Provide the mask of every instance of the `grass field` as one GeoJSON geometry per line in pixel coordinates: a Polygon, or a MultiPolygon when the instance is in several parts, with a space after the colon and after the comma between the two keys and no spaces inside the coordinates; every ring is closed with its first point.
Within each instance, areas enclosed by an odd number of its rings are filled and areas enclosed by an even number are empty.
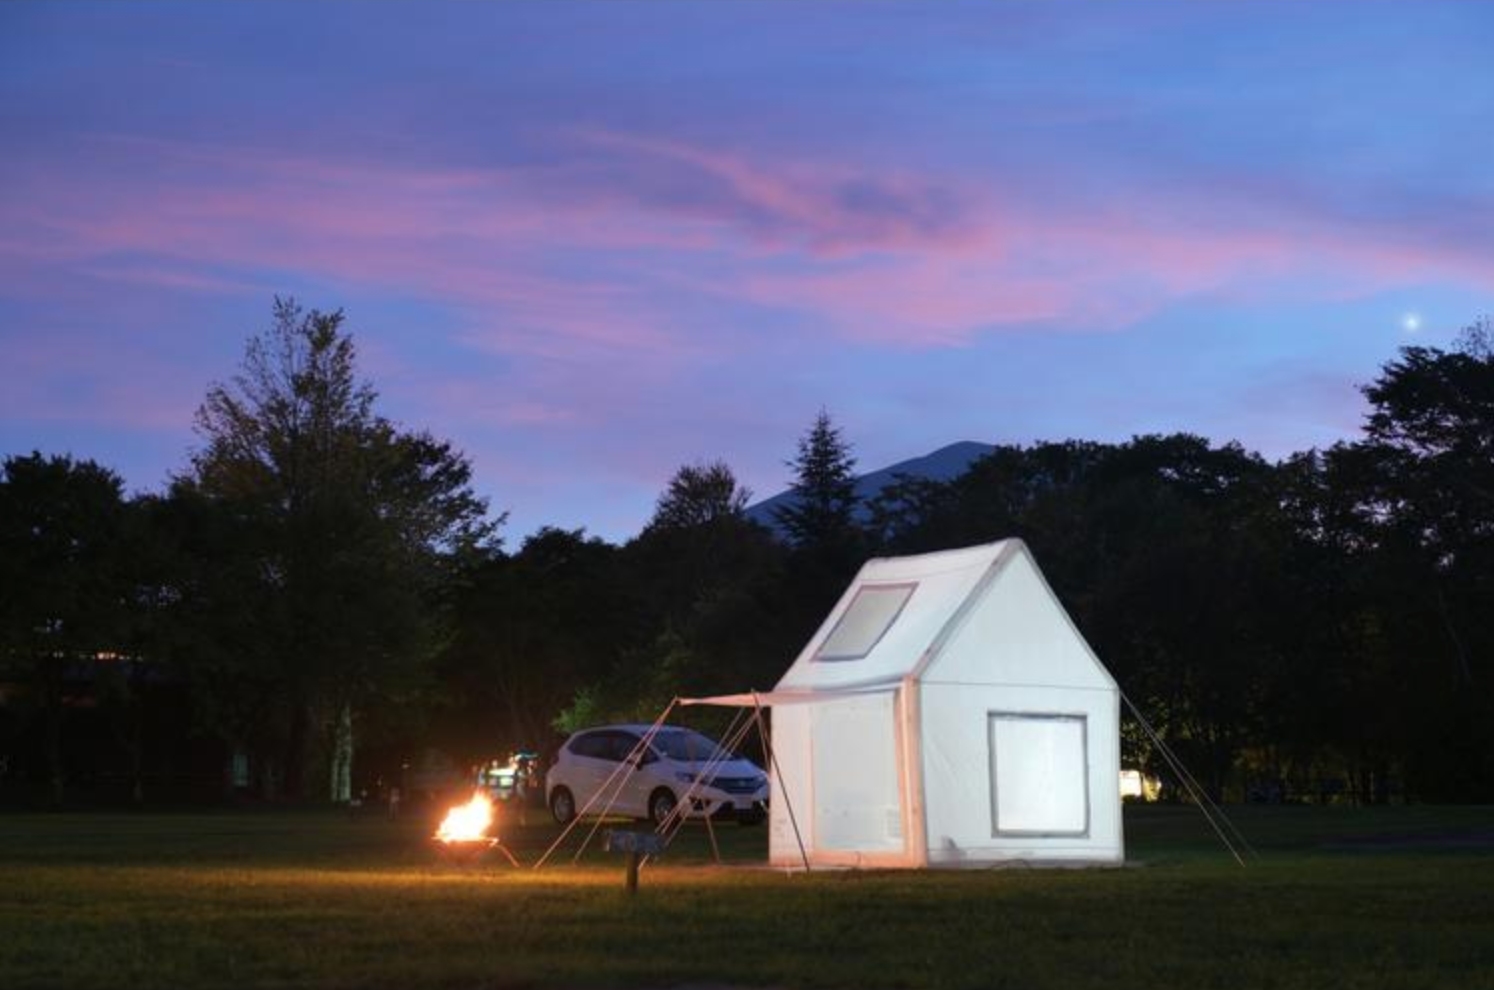
{"type": "MultiPolygon", "coordinates": [[[[439,863],[425,840],[429,823],[319,814],[0,815],[0,987],[282,987],[739,986],[1047,988],[1494,988],[1494,810],[1413,807],[1358,810],[1329,808],[1239,809],[1235,818],[1261,855],[1243,870],[1213,841],[1196,809],[1128,808],[1128,853],[1139,864],[1123,870],[793,874],[712,866],[699,831],[645,874],[638,897],[625,897],[621,862],[604,854],[538,873],[492,862],[466,868],[439,863]]],[[[728,860],[761,862],[764,829],[722,829],[728,860]]],[[[520,859],[532,861],[554,831],[539,826],[510,829],[520,859]]]]}

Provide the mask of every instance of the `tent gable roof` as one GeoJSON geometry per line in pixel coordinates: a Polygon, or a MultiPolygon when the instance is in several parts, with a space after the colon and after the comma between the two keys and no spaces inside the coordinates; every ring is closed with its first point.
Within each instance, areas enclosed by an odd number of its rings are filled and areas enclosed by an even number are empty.
{"type": "Polygon", "coordinates": [[[972,602],[1005,554],[1022,550],[1019,540],[1007,540],[985,545],[914,556],[870,559],[862,568],[778,684],[778,690],[851,687],[885,681],[894,682],[917,672],[925,656],[947,635],[946,626],[972,602]],[[825,646],[840,650],[846,642],[855,645],[857,656],[837,656],[825,646]],[[866,607],[869,595],[887,592],[880,606],[866,607]],[[903,598],[895,609],[891,607],[895,597],[903,598]],[[879,621],[890,616],[891,621],[882,625],[879,621]],[[858,626],[848,633],[847,625],[858,626]]]}
{"type": "Polygon", "coordinates": [[[776,687],[777,692],[870,688],[897,683],[908,676],[946,678],[956,668],[976,683],[1014,683],[1032,680],[1053,683],[1052,677],[1077,685],[1114,688],[1114,680],[1082,637],[1021,539],[1008,539],[988,544],[915,556],[872,559],[864,565],[776,687]],[[982,658],[942,661],[947,650],[963,655],[961,637],[999,644],[997,650],[980,649],[982,658]],[[1025,671],[1014,673],[1011,662],[1014,653],[1032,658],[1025,671]],[[881,607],[857,605],[883,591],[881,607]],[[1033,636],[1044,645],[1033,649],[1033,636]]]}
{"type": "Polygon", "coordinates": [[[1017,545],[993,567],[987,579],[973,592],[960,614],[949,621],[939,643],[926,653],[916,673],[924,681],[1116,690],[1116,682],[1082,635],[1032,557],[1020,541],[1012,541],[1017,545]]]}

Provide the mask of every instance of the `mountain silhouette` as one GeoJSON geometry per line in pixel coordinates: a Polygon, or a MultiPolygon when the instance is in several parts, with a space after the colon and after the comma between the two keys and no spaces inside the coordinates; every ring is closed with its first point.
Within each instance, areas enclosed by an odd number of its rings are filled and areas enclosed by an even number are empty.
{"type": "MultiPolygon", "coordinates": [[[[972,441],[959,441],[945,446],[925,455],[909,459],[857,476],[855,490],[860,502],[857,508],[857,518],[866,519],[865,503],[895,481],[899,475],[938,481],[948,481],[964,473],[974,462],[994,449],[993,445],[972,441]]],[[[745,512],[747,517],[761,524],[781,538],[785,535],[776,518],[776,509],[794,503],[796,497],[792,490],[786,490],[748,506],[745,512]]]]}

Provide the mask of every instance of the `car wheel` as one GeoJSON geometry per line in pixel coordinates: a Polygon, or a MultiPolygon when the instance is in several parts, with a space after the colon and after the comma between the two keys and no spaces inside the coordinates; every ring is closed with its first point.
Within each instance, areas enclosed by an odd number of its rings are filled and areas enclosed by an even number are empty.
{"type": "Polygon", "coordinates": [[[574,799],[570,791],[565,786],[555,788],[550,797],[550,808],[552,815],[557,823],[564,825],[569,823],[574,819],[576,812],[574,799]]]}
{"type": "Polygon", "coordinates": [[[650,796],[648,807],[650,820],[657,826],[662,825],[667,818],[675,811],[677,800],[673,792],[661,787],[650,796]]]}

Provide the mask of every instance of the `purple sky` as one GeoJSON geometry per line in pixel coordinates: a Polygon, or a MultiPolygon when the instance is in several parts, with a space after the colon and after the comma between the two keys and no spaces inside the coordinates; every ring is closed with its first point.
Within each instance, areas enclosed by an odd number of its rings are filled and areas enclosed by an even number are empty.
{"type": "Polygon", "coordinates": [[[387,415],[451,439],[469,453],[495,509],[511,509],[510,545],[545,522],[623,538],[637,531],[675,467],[722,456],[761,497],[783,488],[794,440],[825,405],[871,469],[957,440],[1122,439],[1139,432],[1191,430],[1279,455],[1353,434],[1364,410],[1356,389],[1404,342],[1442,343],[1494,304],[1494,4],[511,3],[495,4],[0,4],[0,453],[69,452],[115,466],[135,489],[157,488],[192,446],[191,415],[209,382],[232,374],[247,334],[266,326],[274,293],[347,313],[387,415]]]}

